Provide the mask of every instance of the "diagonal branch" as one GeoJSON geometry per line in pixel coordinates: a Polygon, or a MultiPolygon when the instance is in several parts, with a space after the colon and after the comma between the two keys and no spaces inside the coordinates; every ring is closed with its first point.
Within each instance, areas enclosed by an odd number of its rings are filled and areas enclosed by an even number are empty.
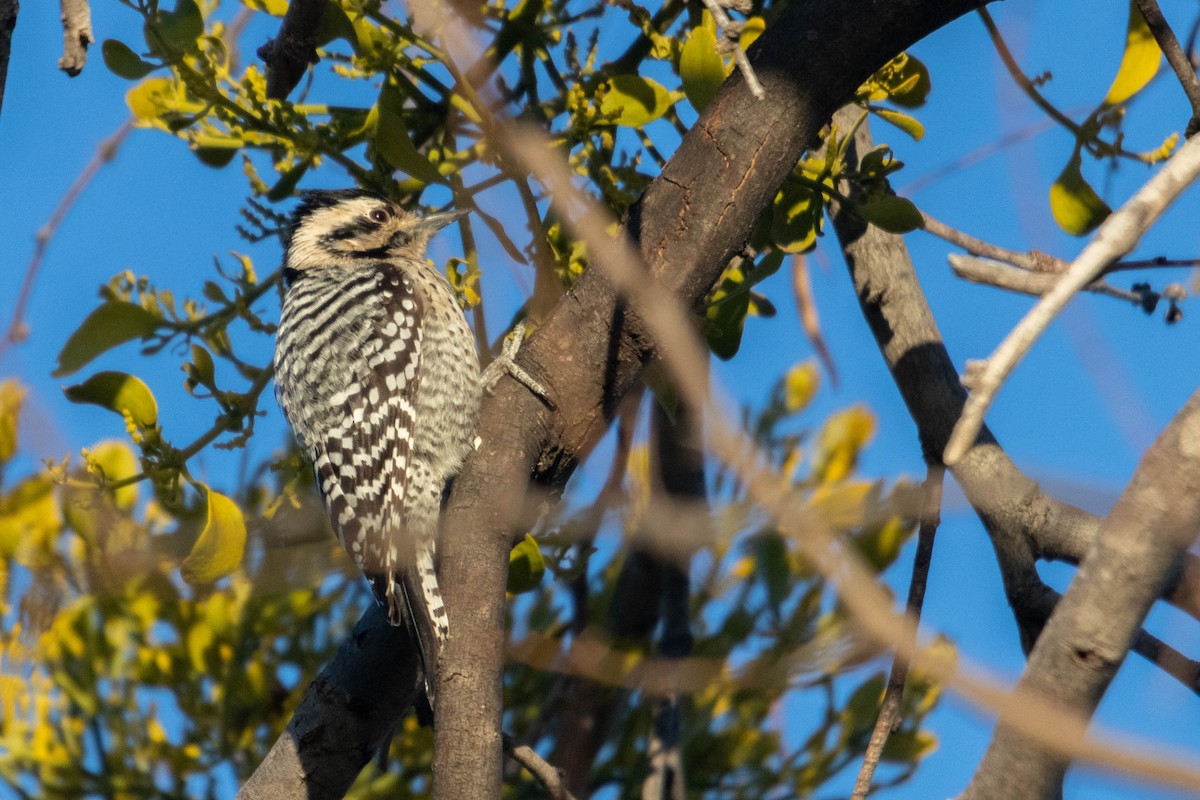
{"type": "Polygon", "coordinates": [[[1099,277],[1110,266],[1132,250],[1144,234],[1166,209],[1200,174],[1200,141],[1190,140],[1135,195],[1105,221],[1056,286],[1041,299],[1015,327],[979,369],[969,370],[970,397],[942,456],[946,464],[952,466],[963,457],[981,429],[983,417],[1008,376],[1041,335],[1076,293],[1099,277]]]}
{"type": "MultiPolygon", "coordinates": [[[[578,281],[523,350],[519,360],[549,385],[558,410],[554,414],[511,382],[502,382],[484,403],[478,430],[483,443],[456,480],[448,508],[441,571],[452,624],[439,699],[439,731],[453,719],[482,720],[478,727],[455,728],[462,742],[439,748],[437,756],[461,774],[463,791],[456,793],[453,784],[436,788],[442,796],[484,798],[498,796],[501,771],[499,671],[502,665],[504,576],[511,542],[531,474],[543,486],[560,487],[603,434],[622,399],[636,384],[654,349],[640,321],[629,312],[605,276],[590,270],[578,281]]],[[[881,65],[922,37],[979,5],[978,0],[900,0],[880,6],[870,0],[822,0],[788,8],[751,48],[751,60],[771,100],[757,102],[738,75],[727,81],[669,162],[629,214],[623,228],[663,286],[689,305],[699,302],[744,243],[755,220],[838,105],[881,65]],[[795,41],[809,42],[798,58],[795,41]]],[[[341,775],[365,765],[370,753],[323,753],[310,747],[291,727],[260,769],[288,775],[296,797],[333,797],[336,792],[302,794],[298,789],[317,764],[341,775]]],[[[341,676],[359,669],[387,670],[378,679],[405,685],[415,682],[415,672],[390,659],[382,645],[368,640],[354,651],[341,676]]],[[[398,719],[408,704],[391,700],[378,702],[376,713],[398,719]]]]}
{"type": "MultiPolygon", "coordinates": [[[[1150,607],[1181,564],[1184,554],[1200,530],[1200,395],[1197,391],[1146,453],[1134,476],[1101,528],[1066,594],[1058,604],[1030,656],[1017,689],[1043,695],[1064,708],[1090,718],[1129,650],[1150,607]]],[[[1014,797],[1047,798],[1058,796],[1068,763],[1065,752],[1037,747],[1007,726],[1002,715],[1001,724],[975,776],[963,797],[967,800],[1014,797]]]]}
{"type": "Polygon", "coordinates": [[[1185,138],[1191,138],[1200,128],[1200,83],[1194,67],[1165,18],[1156,0],[1135,0],[1137,6],[1159,46],[1175,73],[1187,97],[1192,109],[1192,115],[1185,129],[1185,138]]]}

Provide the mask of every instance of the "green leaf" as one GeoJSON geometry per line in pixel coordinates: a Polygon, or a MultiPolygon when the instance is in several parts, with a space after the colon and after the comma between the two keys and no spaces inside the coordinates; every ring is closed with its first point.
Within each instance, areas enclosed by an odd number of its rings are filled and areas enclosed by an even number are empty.
{"type": "Polygon", "coordinates": [[[895,732],[890,735],[882,751],[881,760],[892,763],[899,763],[912,764],[931,754],[937,748],[938,740],[936,735],[926,730],[914,731],[901,730],[895,732]]]}
{"type": "Polygon", "coordinates": [[[732,359],[738,352],[744,329],[745,320],[749,309],[750,295],[748,287],[744,286],[744,275],[739,268],[730,271],[719,287],[714,291],[701,324],[702,332],[713,353],[723,360],[732,359]]]}
{"type": "Polygon", "coordinates": [[[1144,88],[1156,74],[1160,65],[1162,54],[1156,41],[1136,3],[1132,0],[1130,4],[1125,49],[1117,74],[1104,100],[1104,105],[1111,106],[1125,102],[1144,88]]]}
{"type": "Polygon", "coordinates": [[[764,583],[769,603],[777,612],[790,592],[790,569],[786,543],[780,535],[774,532],[766,532],[754,538],[753,545],[757,573],[764,583]]]}
{"type": "Polygon", "coordinates": [[[157,423],[157,406],[153,395],[145,383],[136,377],[122,372],[106,371],[92,376],[82,383],[63,389],[66,396],[71,402],[96,405],[129,417],[138,428],[144,430],[154,428],[157,423]]]}
{"type": "Polygon", "coordinates": [[[866,221],[889,233],[901,234],[925,227],[923,219],[918,209],[910,200],[893,195],[885,195],[877,199],[859,204],[856,208],[857,213],[866,221]]]}
{"type": "Polygon", "coordinates": [[[238,137],[209,134],[197,134],[192,138],[190,143],[193,151],[203,164],[216,168],[220,168],[226,166],[240,150],[244,142],[238,137]]]}
{"type": "Polygon", "coordinates": [[[183,364],[182,369],[186,373],[185,388],[190,394],[194,394],[197,387],[202,386],[210,390],[215,390],[215,367],[212,357],[205,348],[194,343],[191,347],[192,362],[183,364]]]}
{"type": "Polygon", "coordinates": [[[919,59],[906,53],[902,57],[902,65],[898,72],[898,77],[903,78],[890,90],[890,97],[891,101],[903,107],[914,108],[923,106],[931,89],[931,82],[928,67],[919,59]]]}
{"type": "Polygon", "coordinates": [[[173,12],[166,12],[159,10],[147,20],[144,31],[146,42],[150,53],[158,57],[167,58],[173,53],[183,53],[194,47],[196,41],[204,32],[204,20],[199,8],[194,0],[179,0],[173,12]],[[168,51],[164,52],[162,45],[166,45],[168,51]]]}
{"type": "Polygon", "coordinates": [[[68,339],[58,357],[58,364],[52,375],[56,377],[63,377],[76,371],[107,350],[129,341],[147,337],[156,329],[160,321],[157,316],[138,305],[122,301],[109,301],[93,310],[80,326],[68,339]]]}
{"type": "Polygon", "coordinates": [[[292,195],[298,183],[311,165],[311,161],[305,159],[287,170],[267,193],[267,198],[272,201],[279,201],[292,195]]]}
{"type": "Polygon", "coordinates": [[[925,129],[922,123],[907,114],[889,109],[873,107],[870,110],[880,118],[905,132],[916,141],[920,141],[925,136],[925,129]]]}
{"type": "Polygon", "coordinates": [[[132,80],[139,80],[155,69],[156,65],[144,61],[130,48],[122,42],[114,39],[106,39],[102,45],[102,56],[105,64],[111,72],[120,77],[132,80]]]}
{"type": "Polygon", "coordinates": [[[1085,180],[1081,173],[1081,157],[1078,143],[1074,152],[1065,168],[1052,185],[1049,192],[1050,207],[1056,223],[1067,233],[1076,236],[1082,236],[1091,232],[1111,214],[1111,209],[1085,180]]]}
{"type": "Polygon", "coordinates": [[[840,715],[840,738],[842,742],[849,742],[866,735],[873,727],[877,716],[885,686],[885,680],[882,672],[872,676],[857,688],[848,700],[840,715]]]}
{"type": "Polygon", "coordinates": [[[318,47],[322,47],[337,39],[342,39],[350,45],[357,56],[359,52],[359,39],[354,25],[340,4],[335,2],[329,2],[325,6],[321,22],[316,33],[316,43],[318,47]]]}
{"type": "Polygon", "coordinates": [[[368,117],[368,126],[372,121],[371,116],[375,116],[375,127],[372,139],[375,148],[389,165],[425,183],[442,183],[442,176],[428,159],[418,151],[410,137],[403,119],[400,115],[377,106],[368,117]]]}
{"type": "Polygon", "coordinates": [[[232,500],[204,486],[207,497],[207,514],[205,526],[191,551],[181,564],[181,576],[190,585],[205,585],[210,584],[233,572],[242,561],[246,537],[246,527],[242,512],[232,500]]]}
{"type": "Polygon", "coordinates": [[[622,75],[611,78],[607,83],[607,91],[600,103],[600,112],[617,125],[639,128],[661,117],[674,103],[677,99],[660,84],[653,80],[636,75],[622,75]]]}
{"type": "Polygon", "coordinates": [[[709,104],[726,77],[725,64],[716,51],[716,37],[709,28],[702,25],[693,29],[688,35],[682,47],[679,66],[683,89],[688,99],[697,111],[702,111],[709,104]]]}
{"type": "Polygon", "coordinates": [[[513,595],[530,591],[539,587],[545,572],[545,561],[539,547],[534,539],[528,534],[511,550],[506,590],[513,595]]]}
{"type": "Polygon", "coordinates": [[[801,253],[811,250],[823,225],[824,215],[824,202],[811,189],[788,182],[777,195],[774,204],[771,231],[771,237],[777,249],[785,253],[801,253]]]}

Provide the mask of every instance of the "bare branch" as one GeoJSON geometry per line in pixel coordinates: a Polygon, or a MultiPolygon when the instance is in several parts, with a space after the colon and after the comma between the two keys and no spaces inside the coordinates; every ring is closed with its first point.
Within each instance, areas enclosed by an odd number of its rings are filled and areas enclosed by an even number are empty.
{"type": "Polygon", "coordinates": [[[63,54],[58,62],[58,67],[72,77],[78,76],[86,65],[88,46],[95,41],[91,23],[89,0],[60,0],[63,31],[63,54]]]}
{"type": "Polygon", "coordinates": [[[752,94],[758,99],[765,99],[765,92],[743,48],[731,35],[736,29],[731,20],[718,0],[702,0],[704,6],[709,11],[722,35],[730,38],[730,42],[736,66],[742,74],[752,94]]]}
{"type": "Polygon", "coordinates": [[[515,744],[511,738],[505,735],[502,739],[504,751],[507,755],[531,773],[543,786],[552,800],[575,800],[574,796],[564,786],[561,773],[543,759],[531,747],[515,744]]]}
{"type": "Polygon", "coordinates": [[[1175,73],[1185,93],[1192,108],[1192,115],[1186,127],[1185,137],[1189,138],[1200,129],[1200,81],[1190,60],[1181,47],[1173,31],[1167,22],[1155,0],[1136,0],[1136,4],[1157,42],[1175,73]]]}
{"type": "Polygon", "coordinates": [[[1064,270],[1055,268],[1055,263],[1061,264],[1061,260],[1040,251],[1021,252],[1001,247],[977,238],[950,226],[922,212],[923,230],[963,249],[973,255],[1013,265],[1029,271],[1059,272],[1064,270]]]}
{"type": "MultiPolygon", "coordinates": [[[[925,483],[917,548],[914,558],[906,609],[916,623],[920,621],[936,533],[941,521],[941,503],[945,468],[938,464],[933,464],[928,467],[925,483]]],[[[895,726],[901,721],[901,703],[909,665],[907,660],[897,655],[894,660],[879,714],[868,744],[852,795],[852,800],[864,800],[871,789],[873,778],[887,740],[895,726]]]]}
{"type": "Polygon", "coordinates": [[[813,296],[807,266],[807,260],[803,254],[797,254],[792,257],[792,284],[802,328],[811,345],[830,376],[831,385],[836,389],[840,383],[836,364],[822,334],[818,311],[813,296]]]}
{"type": "Polygon", "coordinates": [[[943,455],[946,464],[952,466],[961,459],[980,431],[984,415],[1010,373],[1074,295],[1101,275],[1107,268],[1129,252],[1174,199],[1200,175],[1200,144],[1190,139],[1134,196],[1106,220],[1057,285],[1034,306],[981,367],[970,374],[971,394],[943,455]]]}
{"type": "MultiPolygon", "coordinates": [[[[1043,296],[1054,288],[1062,279],[1062,274],[1049,272],[1032,272],[981,259],[952,254],[947,257],[951,267],[957,277],[973,282],[1033,296],[1043,296]]],[[[1143,299],[1141,294],[1117,288],[1099,278],[1084,287],[1085,291],[1121,300],[1140,307],[1143,299]]]]}
{"type": "Polygon", "coordinates": [[[0,0],[0,111],[2,111],[8,65],[11,51],[11,42],[15,27],[19,10],[19,0],[0,0]]]}
{"type": "MultiPolygon", "coordinates": [[[[1129,650],[1152,603],[1162,592],[1200,528],[1200,392],[1194,395],[1146,453],[1134,477],[1107,518],[1071,584],[1033,650],[1017,690],[1044,696],[1087,717],[1091,715],[1129,650]]],[[[1006,714],[964,798],[974,800],[1020,796],[1028,798],[1054,797],[1059,791],[1071,752],[1044,741],[1042,750],[1010,727],[1006,714]]]]}
{"type": "Polygon", "coordinates": [[[283,101],[299,83],[310,65],[318,61],[316,36],[329,0],[292,0],[281,23],[278,35],[260,47],[256,53],[267,67],[267,97],[283,101]]]}
{"type": "Polygon", "coordinates": [[[51,241],[72,207],[102,167],[113,159],[124,141],[133,130],[132,121],[125,121],[117,130],[98,145],[95,154],[66,192],[48,221],[36,233],[34,251],[26,267],[25,273],[6,334],[0,341],[0,357],[9,345],[23,341],[28,333],[24,318],[25,312],[48,245],[51,241]]]}

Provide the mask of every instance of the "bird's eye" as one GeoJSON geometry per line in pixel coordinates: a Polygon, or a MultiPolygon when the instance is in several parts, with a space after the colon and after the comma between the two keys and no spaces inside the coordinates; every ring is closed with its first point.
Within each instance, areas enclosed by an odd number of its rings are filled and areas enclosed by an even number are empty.
{"type": "Polygon", "coordinates": [[[381,224],[386,222],[391,219],[391,214],[386,208],[376,208],[371,211],[368,216],[373,221],[381,224]]]}

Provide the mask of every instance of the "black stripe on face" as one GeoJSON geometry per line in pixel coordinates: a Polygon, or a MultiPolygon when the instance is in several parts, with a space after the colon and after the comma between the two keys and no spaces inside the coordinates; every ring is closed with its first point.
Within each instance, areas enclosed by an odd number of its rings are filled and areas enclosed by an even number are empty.
{"type": "Polygon", "coordinates": [[[367,235],[376,231],[380,228],[379,224],[364,218],[347,225],[338,228],[327,234],[326,239],[330,241],[344,241],[361,236],[367,235]]]}
{"type": "Polygon", "coordinates": [[[413,237],[406,231],[399,230],[392,233],[387,243],[379,247],[354,252],[350,254],[356,258],[381,260],[386,258],[392,252],[411,243],[413,237]]]}

